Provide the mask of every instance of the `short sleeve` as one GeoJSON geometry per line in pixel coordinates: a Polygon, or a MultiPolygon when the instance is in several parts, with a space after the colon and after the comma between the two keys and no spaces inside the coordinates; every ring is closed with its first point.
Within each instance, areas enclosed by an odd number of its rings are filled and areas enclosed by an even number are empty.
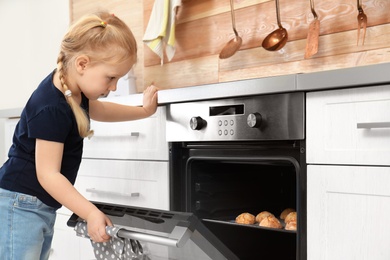
{"type": "Polygon", "coordinates": [[[64,143],[71,130],[73,125],[71,115],[67,114],[66,112],[61,110],[57,107],[45,107],[34,117],[29,120],[27,125],[28,129],[28,134],[29,138],[36,138],[51,141],[59,142],[64,143]]]}

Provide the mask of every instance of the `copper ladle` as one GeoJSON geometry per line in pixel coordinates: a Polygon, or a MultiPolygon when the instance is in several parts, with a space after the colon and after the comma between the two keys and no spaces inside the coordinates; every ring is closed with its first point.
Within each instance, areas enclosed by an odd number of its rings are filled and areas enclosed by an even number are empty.
{"type": "Polygon", "coordinates": [[[279,50],[284,47],[288,39],[288,34],[286,29],[282,27],[280,20],[279,1],[280,0],[275,0],[276,4],[276,9],[277,21],[279,28],[272,32],[263,40],[262,45],[263,48],[269,51],[275,51],[279,50]]]}
{"type": "Polygon", "coordinates": [[[235,36],[235,37],[228,42],[221,51],[219,57],[221,59],[225,59],[230,57],[234,55],[240,48],[242,44],[242,38],[239,36],[235,27],[235,23],[234,4],[234,0],[230,0],[231,12],[232,26],[235,36]]]}

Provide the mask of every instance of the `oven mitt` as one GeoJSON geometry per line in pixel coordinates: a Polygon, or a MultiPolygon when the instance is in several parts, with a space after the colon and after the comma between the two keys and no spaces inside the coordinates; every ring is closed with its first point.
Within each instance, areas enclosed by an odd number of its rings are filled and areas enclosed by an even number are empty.
{"type": "MultiPolygon", "coordinates": [[[[106,232],[112,237],[108,242],[98,243],[91,240],[91,243],[94,250],[94,254],[97,260],[133,260],[150,259],[143,253],[143,248],[141,253],[139,249],[141,246],[138,241],[136,243],[135,240],[121,238],[116,235],[121,228],[106,226],[106,232]]],[[[87,231],[87,222],[78,222],[75,227],[76,235],[82,237],[89,238],[87,231]]]]}

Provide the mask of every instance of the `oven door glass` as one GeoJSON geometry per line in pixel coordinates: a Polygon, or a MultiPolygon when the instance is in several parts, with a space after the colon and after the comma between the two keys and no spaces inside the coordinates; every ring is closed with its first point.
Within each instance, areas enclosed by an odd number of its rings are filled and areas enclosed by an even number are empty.
{"type": "Polygon", "coordinates": [[[298,259],[297,254],[298,232],[294,230],[286,230],[284,221],[280,219],[281,212],[287,208],[294,208],[299,214],[300,206],[298,198],[300,166],[296,159],[286,156],[275,157],[261,156],[243,156],[239,154],[231,157],[195,156],[189,157],[186,167],[187,211],[193,213],[201,219],[206,227],[212,232],[234,253],[241,259],[298,259]],[[282,226],[281,228],[269,228],[260,226],[257,222],[250,224],[239,224],[234,220],[242,213],[249,213],[254,216],[263,211],[267,211],[275,215],[279,220],[282,226]]]}

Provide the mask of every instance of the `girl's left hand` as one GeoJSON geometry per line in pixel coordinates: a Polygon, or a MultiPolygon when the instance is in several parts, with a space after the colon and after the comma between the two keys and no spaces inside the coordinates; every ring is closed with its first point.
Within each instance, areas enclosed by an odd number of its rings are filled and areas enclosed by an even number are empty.
{"type": "Polygon", "coordinates": [[[111,237],[106,233],[106,226],[113,226],[112,222],[111,221],[104,213],[97,209],[96,209],[88,215],[87,222],[88,235],[89,235],[91,240],[98,243],[105,242],[109,241],[111,237]]]}
{"type": "Polygon", "coordinates": [[[158,103],[157,100],[157,98],[158,88],[152,84],[148,87],[145,90],[143,94],[143,107],[147,114],[149,116],[153,115],[156,112],[158,103]]]}

